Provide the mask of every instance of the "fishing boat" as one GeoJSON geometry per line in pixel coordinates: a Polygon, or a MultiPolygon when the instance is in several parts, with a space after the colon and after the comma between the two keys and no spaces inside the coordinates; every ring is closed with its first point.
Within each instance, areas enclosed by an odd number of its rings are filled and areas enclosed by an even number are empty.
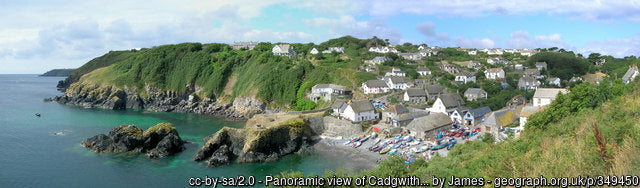
{"type": "Polygon", "coordinates": [[[411,149],[412,151],[416,153],[420,153],[429,149],[429,147],[424,145],[423,146],[415,147],[411,149]]]}
{"type": "Polygon", "coordinates": [[[377,146],[373,148],[372,147],[371,151],[376,152],[381,150],[385,147],[383,146],[377,146]]]}
{"type": "Polygon", "coordinates": [[[40,117],[42,115],[40,113],[36,113],[35,116],[40,117]]]}
{"type": "Polygon", "coordinates": [[[399,143],[394,144],[391,148],[394,149],[395,149],[401,146],[401,144],[399,143]]]}
{"type": "Polygon", "coordinates": [[[386,147],[386,148],[380,150],[379,153],[382,154],[388,153],[391,149],[390,147],[386,147]]]}
{"type": "Polygon", "coordinates": [[[354,148],[356,148],[360,146],[361,146],[362,142],[358,141],[359,142],[355,142],[353,145],[354,148]]]}
{"type": "Polygon", "coordinates": [[[364,138],[359,141],[361,142],[366,142],[370,137],[371,136],[368,136],[364,137],[364,138]]]}

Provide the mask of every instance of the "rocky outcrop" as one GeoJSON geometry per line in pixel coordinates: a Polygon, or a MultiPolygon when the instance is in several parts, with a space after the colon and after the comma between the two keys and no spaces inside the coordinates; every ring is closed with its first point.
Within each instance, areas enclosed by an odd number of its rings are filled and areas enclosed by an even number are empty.
{"type": "Polygon", "coordinates": [[[274,161],[285,155],[298,151],[301,147],[310,143],[313,132],[309,126],[307,120],[297,118],[278,125],[269,127],[255,126],[244,126],[247,128],[239,129],[226,127],[206,138],[206,142],[193,157],[193,161],[205,161],[210,166],[217,166],[227,164],[230,160],[235,158],[238,162],[243,163],[269,161],[274,161]]]}
{"type": "Polygon", "coordinates": [[[191,85],[186,92],[181,93],[173,91],[168,91],[146,86],[142,92],[131,89],[127,87],[119,87],[108,85],[87,84],[82,82],[78,82],[73,84],[68,88],[63,96],[59,96],[51,99],[63,104],[77,105],[89,108],[99,108],[115,110],[124,109],[144,109],[152,111],[165,112],[177,112],[218,115],[238,119],[246,119],[251,118],[254,114],[264,113],[266,104],[252,97],[236,97],[232,104],[221,102],[216,102],[215,99],[207,98],[202,98],[195,94],[201,89],[191,85]]]}
{"type": "Polygon", "coordinates": [[[116,127],[110,131],[108,135],[100,134],[90,138],[82,142],[82,145],[87,148],[99,153],[120,152],[144,153],[151,158],[158,158],[173,154],[182,151],[184,142],[180,137],[174,126],[170,123],[160,123],[144,131],[139,127],[132,125],[123,125],[116,127]]]}

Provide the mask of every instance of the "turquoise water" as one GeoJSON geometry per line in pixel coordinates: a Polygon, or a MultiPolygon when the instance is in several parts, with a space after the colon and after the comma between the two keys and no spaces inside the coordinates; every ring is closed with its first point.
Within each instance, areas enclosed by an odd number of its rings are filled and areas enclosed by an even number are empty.
{"type": "Polygon", "coordinates": [[[215,132],[225,126],[234,127],[242,127],[245,122],[232,122],[211,116],[177,113],[158,113],[128,110],[124,111],[113,111],[61,105],[54,102],[43,102],[43,98],[49,98],[62,94],[54,88],[61,77],[39,77],[35,75],[0,75],[0,149],[0,187],[39,187],[43,186],[66,187],[188,187],[189,177],[253,175],[259,180],[264,180],[264,175],[277,175],[284,171],[300,171],[309,174],[322,174],[326,171],[347,166],[339,160],[327,158],[320,155],[289,155],[275,162],[244,164],[231,163],[231,165],[215,168],[208,168],[202,163],[195,162],[190,159],[202,143],[201,139],[215,132]],[[181,137],[190,142],[186,150],[176,155],[161,159],[150,159],[141,155],[97,154],[80,146],[80,142],[99,133],[108,133],[113,127],[123,124],[134,124],[145,129],[160,122],[170,122],[175,125],[181,137]],[[57,131],[66,131],[63,136],[52,136],[57,131]],[[34,113],[40,113],[42,117],[36,117],[34,113]]]}

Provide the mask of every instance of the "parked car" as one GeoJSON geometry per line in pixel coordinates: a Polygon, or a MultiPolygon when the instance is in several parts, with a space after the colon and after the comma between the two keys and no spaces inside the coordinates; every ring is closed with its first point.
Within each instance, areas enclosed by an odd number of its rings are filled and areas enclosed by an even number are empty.
{"type": "Polygon", "coordinates": [[[454,136],[457,137],[459,137],[463,135],[464,134],[464,130],[460,129],[462,130],[458,130],[455,134],[454,136]]]}

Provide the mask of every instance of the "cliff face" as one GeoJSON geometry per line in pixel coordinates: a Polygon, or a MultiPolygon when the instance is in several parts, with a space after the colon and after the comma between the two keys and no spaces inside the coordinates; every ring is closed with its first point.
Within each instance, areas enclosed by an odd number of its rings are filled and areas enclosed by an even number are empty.
{"type": "Polygon", "coordinates": [[[68,88],[63,96],[59,96],[53,99],[58,102],[64,104],[83,106],[89,108],[100,108],[113,110],[128,109],[146,109],[151,111],[168,112],[177,112],[218,115],[235,118],[249,118],[256,114],[263,113],[265,109],[266,105],[253,97],[237,97],[232,104],[226,103],[216,103],[214,99],[206,98],[201,99],[196,95],[189,95],[183,93],[194,93],[190,92],[179,93],[172,91],[167,91],[146,86],[142,92],[136,91],[127,87],[120,87],[104,84],[92,84],[81,82],[76,82],[68,88]]]}
{"type": "Polygon", "coordinates": [[[158,158],[182,151],[184,142],[180,137],[174,126],[169,123],[160,123],[144,131],[139,127],[131,125],[122,125],[114,128],[108,135],[102,134],[97,135],[82,142],[82,145],[87,148],[99,153],[116,152],[123,152],[144,153],[151,158],[158,158]]]}
{"type": "Polygon", "coordinates": [[[308,121],[300,118],[297,118],[275,126],[267,127],[259,125],[248,125],[243,129],[239,129],[226,127],[212,135],[206,138],[208,140],[193,157],[193,161],[205,161],[208,165],[213,167],[228,164],[233,158],[237,158],[237,161],[243,163],[253,162],[272,161],[276,160],[283,156],[297,151],[306,144],[311,142],[310,138],[314,134],[309,125],[308,121]]]}
{"type": "Polygon", "coordinates": [[[40,76],[58,77],[66,77],[70,75],[75,69],[53,69],[49,71],[48,71],[41,75],[40,76]]]}

